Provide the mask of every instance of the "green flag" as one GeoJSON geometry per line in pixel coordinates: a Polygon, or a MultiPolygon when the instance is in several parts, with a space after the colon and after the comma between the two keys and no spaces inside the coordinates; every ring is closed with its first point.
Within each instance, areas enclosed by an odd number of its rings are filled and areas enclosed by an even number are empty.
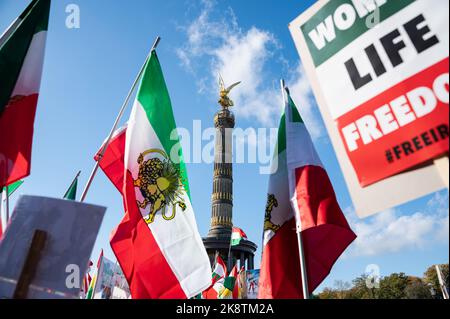
{"type": "MultiPolygon", "coordinates": [[[[8,196],[10,196],[25,182],[22,180],[20,180],[8,186],[8,196]]],[[[3,191],[3,187],[1,190],[0,188],[0,193],[4,192],[3,191]]]]}
{"type": "Polygon", "coordinates": [[[70,186],[66,192],[63,198],[68,200],[72,200],[75,201],[76,199],[77,190],[78,178],[81,172],[78,172],[78,173],[74,179],[70,186]]]}

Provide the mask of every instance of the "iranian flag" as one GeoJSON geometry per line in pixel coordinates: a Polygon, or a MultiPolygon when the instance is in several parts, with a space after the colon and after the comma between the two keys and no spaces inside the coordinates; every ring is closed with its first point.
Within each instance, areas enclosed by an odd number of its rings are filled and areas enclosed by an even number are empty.
{"type": "Polygon", "coordinates": [[[297,229],[301,232],[307,271],[308,288],[311,293],[327,276],[336,260],[356,237],[350,228],[338,204],[332,185],[315,149],[309,134],[298,111],[286,89],[287,96],[284,114],[282,116],[269,184],[268,197],[265,213],[262,260],[260,274],[258,299],[290,299],[303,298],[302,286],[297,235],[297,229]]]}
{"type": "Polygon", "coordinates": [[[224,262],[220,256],[218,254],[216,257],[216,261],[212,276],[212,284],[216,283],[216,282],[222,278],[225,278],[227,274],[227,268],[224,262]]]}
{"type": "Polygon", "coordinates": [[[227,269],[226,265],[220,256],[220,255],[217,254],[214,269],[212,275],[212,283],[210,287],[202,293],[203,300],[204,299],[218,299],[219,292],[223,289],[223,284],[225,279],[227,275],[227,269]]]}
{"type": "Polygon", "coordinates": [[[50,0],[34,0],[18,18],[13,23],[0,38],[0,76],[1,80],[0,91],[0,188],[10,184],[30,174],[31,155],[35,113],[38,100],[45,48],[50,6],[50,0]]]}
{"type": "Polygon", "coordinates": [[[188,180],[169,95],[156,53],[153,51],[146,65],[127,128],[124,161],[124,182],[122,191],[126,213],[121,223],[113,232],[111,239],[112,248],[128,281],[133,299],[181,299],[194,297],[210,286],[212,275],[209,259],[197,228],[194,212],[191,203],[188,180]]]}
{"type": "Polygon", "coordinates": [[[233,227],[232,230],[231,240],[231,244],[232,246],[236,246],[240,244],[240,243],[243,239],[247,239],[247,236],[243,230],[237,227],[233,227]]]}

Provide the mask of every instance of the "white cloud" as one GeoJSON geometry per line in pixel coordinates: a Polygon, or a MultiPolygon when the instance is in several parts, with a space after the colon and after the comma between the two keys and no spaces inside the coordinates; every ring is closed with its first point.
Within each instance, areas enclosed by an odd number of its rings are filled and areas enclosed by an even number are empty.
{"type": "Polygon", "coordinates": [[[406,249],[412,249],[423,248],[431,244],[448,242],[449,238],[449,234],[448,229],[449,225],[448,208],[448,193],[436,193],[428,203],[427,206],[423,212],[417,212],[411,215],[403,215],[398,211],[393,209],[385,211],[365,220],[359,220],[351,210],[347,210],[349,213],[349,221],[352,228],[358,237],[352,245],[347,254],[351,256],[370,256],[397,252],[406,249]]]}
{"type": "MultiPolygon", "coordinates": [[[[187,43],[176,51],[183,66],[196,77],[199,92],[209,94],[216,93],[218,89],[218,73],[222,75],[227,84],[242,81],[241,85],[230,94],[236,105],[234,111],[236,115],[243,118],[256,120],[261,125],[273,127],[277,127],[279,119],[283,106],[278,77],[282,74],[282,70],[289,67],[289,62],[282,56],[280,43],[272,33],[253,26],[246,30],[241,29],[231,8],[224,12],[216,12],[214,1],[204,0],[202,4],[202,10],[195,20],[182,30],[187,34],[187,43]],[[280,72],[274,75],[269,71],[272,65],[278,65],[280,72]]],[[[288,74],[287,82],[291,89],[292,96],[307,124],[313,138],[318,138],[323,135],[323,127],[314,115],[312,110],[314,106],[312,93],[307,80],[298,62],[290,64],[295,66],[288,74]]]]}

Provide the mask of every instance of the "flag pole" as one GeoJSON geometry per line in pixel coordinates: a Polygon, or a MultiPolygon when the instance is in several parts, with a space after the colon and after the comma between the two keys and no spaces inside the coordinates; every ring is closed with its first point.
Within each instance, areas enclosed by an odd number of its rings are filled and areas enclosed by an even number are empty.
{"type": "Polygon", "coordinates": [[[6,222],[5,229],[7,224],[8,225],[10,217],[9,204],[9,197],[8,193],[9,193],[8,185],[7,184],[4,188],[5,196],[5,214],[6,212],[5,218],[6,216],[5,221],[6,222]]]}
{"type": "MultiPolygon", "coordinates": [[[[306,263],[302,238],[301,223],[297,222],[296,230],[297,236],[298,245],[301,277],[301,282],[303,294],[304,299],[310,299],[309,289],[308,284],[308,279],[306,263]]],[[[279,82],[281,83],[281,88],[284,105],[288,105],[288,102],[286,98],[286,87],[285,82],[283,79],[279,82]]],[[[295,180],[289,173],[289,182],[291,191],[295,191],[295,185],[293,184],[295,180]]],[[[299,208],[291,202],[291,204],[295,212],[297,221],[300,217],[299,208]]],[[[285,120],[287,121],[292,118],[290,108],[286,108],[285,120]]],[[[286,129],[288,129],[288,125],[286,125],[286,129]]]]}
{"type": "Polygon", "coordinates": [[[122,117],[124,112],[135,89],[141,77],[148,60],[151,56],[152,52],[156,49],[161,39],[159,35],[155,40],[150,51],[143,64],[137,76],[134,81],[132,86],[119,112],[111,130],[108,137],[101,150],[98,156],[98,159],[93,169],[83,192],[80,199],[80,202],[84,202],[93,180],[98,170],[100,162],[102,159],[111,139],[113,136],[122,117]]]}
{"type": "Polygon", "coordinates": [[[3,227],[4,213],[3,215],[4,207],[4,190],[2,190],[0,194],[0,229],[2,229],[4,231],[6,227],[3,227]]]}
{"type": "Polygon", "coordinates": [[[228,255],[228,271],[230,271],[233,265],[232,266],[233,260],[231,255],[232,241],[233,228],[232,228],[230,237],[230,241],[228,255]]]}
{"type": "Polygon", "coordinates": [[[435,267],[437,273],[440,289],[441,287],[441,292],[443,296],[443,299],[449,299],[448,293],[447,292],[444,281],[442,277],[442,273],[438,264],[436,264],[435,267]]]}

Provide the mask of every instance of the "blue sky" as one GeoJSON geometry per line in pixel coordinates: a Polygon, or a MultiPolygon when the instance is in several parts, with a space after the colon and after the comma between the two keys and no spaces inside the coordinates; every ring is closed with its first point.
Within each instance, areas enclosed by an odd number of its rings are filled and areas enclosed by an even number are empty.
{"type": "MultiPolygon", "coordinates": [[[[279,91],[279,78],[285,78],[300,112],[314,138],[315,145],[330,176],[341,206],[359,238],[336,264],[331,273],[319,289],[333,285],[336,280],[348,281],[363,273],[370,264],[378,265],[382,275],[400,271],[414,275],[421,275],[429,265],[448,262],[449,253],[448,216],[448,191],[441,191],[363,220],[358,219],[354,213],[350,197],[329,139],[302,69],[300,60],[287,27],[289,23],[315,1],[233,0],[228,1],[134,0],[74,0],[70,1],[60,0],[52,4],[44,70],[35,128],[31,175],[12,200],[13,206],[18,194],[28,194],[61,197],[78,170],[82,170],[79,195],[95,162],[92,158],[108,133],[120,106],[155,37],[162,36],[158,52],[170,93],[178,126],[192,131],[194,120],[200,120],[203,128],[212,126],[213,116],[217,108],[217,72],[221,71],[228,84],[237,79],[245,81],[234,93],[237,126],[243,128],[277,127],[281,106],[279,91]],[[78,4],[81,11],[80,29],[68,29],[65,24],[67,4],[78,4]]],[[[256,262],[259,267],[262,230],[268,177],[259,173],[259,164],[236,164],[234,172],[234,223],[245,230],[249,238],[259,245],[256,262]]],[[[107,212],[91,258],[95,261],[102,247],[109,259],[114,259],[109,243],[109,234],[123,216],[122,198],[103,174],[99,173],[92,186],[86,202],[107,206],[107,212]]],[[[192,197],[200,233],[206,235],[209,225],[213,164],[187,164],[192,197]]],[[[0,34],[27,5],[27,0],[0,0],[0,34]]],[[[131,104],[122,121],[127,121],[131,104]]]]}

